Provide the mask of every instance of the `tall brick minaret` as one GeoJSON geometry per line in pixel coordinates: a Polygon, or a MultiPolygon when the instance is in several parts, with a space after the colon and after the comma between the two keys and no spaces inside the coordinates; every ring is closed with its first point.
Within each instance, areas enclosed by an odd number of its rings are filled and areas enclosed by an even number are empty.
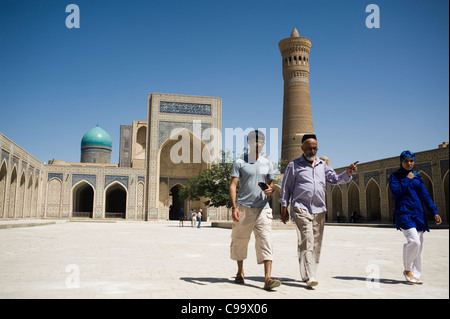
{"type": "Polygon", "coordinates": [[[295,27],[292,32],[291,37],[281,40],[278,45],[282,56],[282,64],[284,84],[283,118],[281,159],[288,162],[302,155],[301,144],[301,140],[304,134],[309,134],[314,133],[312,115],[309,86],[309,54],[311,46],[311,40],[300,36],[295,27]]]}

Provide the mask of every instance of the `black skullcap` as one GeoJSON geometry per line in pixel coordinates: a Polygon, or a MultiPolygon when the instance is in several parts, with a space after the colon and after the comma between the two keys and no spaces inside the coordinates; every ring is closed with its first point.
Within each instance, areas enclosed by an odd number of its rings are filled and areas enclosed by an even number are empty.
{"type": "Polygon", "coordinates": [[[306,140],[312,138],[316,140],[317,141],[316,135],[314,134],[305,134],[302,138],[302,143],[306,140]]]}

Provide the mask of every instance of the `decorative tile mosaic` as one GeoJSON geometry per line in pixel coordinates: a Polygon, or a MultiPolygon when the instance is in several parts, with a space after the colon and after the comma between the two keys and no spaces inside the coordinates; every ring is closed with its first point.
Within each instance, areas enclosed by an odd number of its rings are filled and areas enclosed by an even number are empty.
{"type": "MultiPolygon", "coordinates": [[[[171,137],[171,133],[178,129],[186,128],[191,132],[195,133],[194,126],[192,122],[173,122],[161,121],[159,124],[160,128],[159,135],[159,147],[168,139],[171,137]]],[[[210,135],[204,134],[203,133],[212,126],[203,122],[197,129],[200,128],[200,132],[197,132],[203,136],[198,136],[198,138],[205,138],[202,140],[206,143],[208,143],[210,139],[210,135]]]]}
{"type": "Polygon", "coordinates": [[[72,187],[79,182],[83,180],[87,181],[94,186],[95,189],[96,185],[96,175],[88,174],[72,174],[72,187]]]}
{"type": "Polygon", "coordinates": [[[443,180],[447,171],[448,173],[449,167],[449,159],[444,159],[446,160],[442,160],[440,161],[441,173],[441,177],[443,180]]]}
{"type": "Polygon", "coordinates": [[[203,115],[211,115],[211,104],[188,103],[178,102],[160,101],[160,113],[173,113],[182,114],[203,115]]]}
{"type": "Polygon", "coordinates": [[[105,184],[104,186],[105,188],[110,184],[115,181],[117,181],[121,183],[128,189],[128,182],[129,176],[121,176],[109,175],[105,175],[105,184]]]}
{"type": "Polygon", "coordinates": [[[48,177],[47,181],[51,180],[52,178],[56,178],[60,180],[61,182],[63,179],[63,174],[61,173],[48,173],[48,177]]]}
{"type": "Polygon", "coordinates": [[[365,186],[367,186],[368,182],[373,178],[377,183],[379,185],[380,185],[380,181],[379,172],[377,171],[372,171],[370,172],[365,172],[364,175],[365,186]]]}

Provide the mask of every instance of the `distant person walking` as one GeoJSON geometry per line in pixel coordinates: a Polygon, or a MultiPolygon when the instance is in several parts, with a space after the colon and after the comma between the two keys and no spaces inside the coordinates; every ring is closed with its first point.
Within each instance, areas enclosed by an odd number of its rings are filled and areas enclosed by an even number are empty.
{"type": "Polygon", "coordinates": [[[401,230],[405,237],[407,242],[403,245],[403,256],[404,270],[403,274],[407,282],[411,284],[421,284],[424,282],[420,279],[422,274],[423,244],[423,233],[429,230],[427,219],[423,206],[423,203],[433,215],[437,225],[441,224],[442,221],[419,173],[413,170],[415,163],[415,154],[408,149],[400,154],[400,168],[390,176],[390,187],[395,203],[395,220],[397,229],[401,230]]]}
{"type": "Polygon", "coordinates": [[[189,213],[189,217],[191,221],[191,227],[195,226],[194,225],[194,222],[193,217],[194,211],[192,208],[189,213]]]}
{"type": "Polygon", "coordinates": [[[202,219],[202,209],[200,209],[197,215],[197,217],[198,223],[197,228],[200,228],[202,219]]]}
{"type": "Polygon", "coordinates": [[[184,227],[184,226],[183,222],[184,224],[185,214],[183,209],[182,207],[179,211],[179,227],[182,226],[180,227],[184,227]]]}
{"type": "Polygon", "coordinates": [[[194,209],[193,211],[191,223],[191,226],[194,227],[196,227],[197,218],[197,214],[194,209]]]}
{"type": "Polygon", "coordinates": [[[351,215],[351,221],[352,223],[356,223],[357,219],[357,212],[355,211],[353,211],[351,215]]]}

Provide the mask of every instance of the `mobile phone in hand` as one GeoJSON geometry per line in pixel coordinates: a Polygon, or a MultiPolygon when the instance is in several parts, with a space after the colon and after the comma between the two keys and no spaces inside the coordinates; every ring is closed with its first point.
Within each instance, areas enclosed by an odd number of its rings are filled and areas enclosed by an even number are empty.
{"type": "Polygon", "coordinates": [[[267,189],[268,189],[268,185],[266,183],[260,182],[258,184],[263,191],[267,189]]]}

